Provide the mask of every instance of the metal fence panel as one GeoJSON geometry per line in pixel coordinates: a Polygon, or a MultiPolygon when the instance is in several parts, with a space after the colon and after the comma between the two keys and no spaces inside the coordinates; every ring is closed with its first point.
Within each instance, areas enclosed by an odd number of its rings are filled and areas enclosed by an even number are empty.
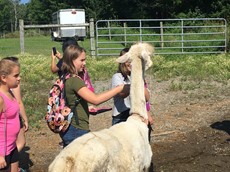
{"type": "Polygon", "coordinates": [[[186,19],[135,19],[113,20],[100,20],[96,22],[96,56],[116,56],[119,54],[120,50],[131,45],[135,42],[141,41],[146,42],[153,44],[156,50],[156,54],[193,54],[222,53],[226,53],[227,43],[226,33],[227,31],[227,23],[225,19],[221,18],[190,18],[186,19]]]}

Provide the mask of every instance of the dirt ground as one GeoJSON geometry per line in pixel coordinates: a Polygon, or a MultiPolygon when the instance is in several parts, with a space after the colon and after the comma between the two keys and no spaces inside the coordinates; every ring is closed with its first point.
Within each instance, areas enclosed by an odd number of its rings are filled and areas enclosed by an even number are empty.
{"type": "MultiPolygon", "coordinates": [[[[197,84],[196,89],[185,91],[173,91],[170,89],[171,81],[156,82],[153,78],[148,77],[149,85],[151,92],[151,110],[155,121],[151,135],[151,143],[153,154],[153,166],[151,171],[158,172],[226,172],[230,171],[230,82],[223,84],[212,82],[207,83],[203,82],[197,84]]],[[[59,136],[50,132],[42,119],[40,131],[30,130],[26,133],[27,144],[24,150],[21,154],[20,166],[32,172],[46,172],[49,165],[57,154],[62,150],[59,144],[60,140],[59,136]]],[[[111,126],[111,112],[107,112],[96,116],[90,116],[90,127],[93,132],[111,126]]],[[[111,81],[99,82],[93,83],[96,91],[108,90],[111,81]]],[[[111,106],[113,101],[109,101],[101,105],[111,106]]],[[[192,83],[187,84],[192,85],[192,83]]]]}

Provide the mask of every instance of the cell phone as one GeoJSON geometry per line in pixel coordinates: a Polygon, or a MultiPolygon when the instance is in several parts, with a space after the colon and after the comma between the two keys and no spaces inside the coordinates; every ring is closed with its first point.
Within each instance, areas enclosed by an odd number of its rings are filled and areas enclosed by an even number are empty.
{"type": "Polygon", "coordinates": [[[53,47],[52,50],[54,55],[56,55],[57,54],[56,47],[53,47]]]}

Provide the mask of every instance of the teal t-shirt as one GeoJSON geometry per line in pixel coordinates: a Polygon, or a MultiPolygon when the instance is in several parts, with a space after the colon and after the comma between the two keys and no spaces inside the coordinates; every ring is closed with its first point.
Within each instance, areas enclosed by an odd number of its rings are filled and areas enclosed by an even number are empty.
{"type": "Polygon", "coordinates": [[[78,90],[82,88],[82,87],[86,87],[86,86],[83,80],[77,77],[72,77],[68,79],[67,79],[65,83],[65,88],[66,96],[68,103],[68,104],[71,109],[73,108],[75,104],[75,100],[80,100],[76,108],[76,111],[75,116],[77,113],[77,121],[74,119],[76,119],[74,115],[70,124],[74,126],[74,127],[85,130],[89,131],[89,118],[88,103],[77,94],[78,90]]]}

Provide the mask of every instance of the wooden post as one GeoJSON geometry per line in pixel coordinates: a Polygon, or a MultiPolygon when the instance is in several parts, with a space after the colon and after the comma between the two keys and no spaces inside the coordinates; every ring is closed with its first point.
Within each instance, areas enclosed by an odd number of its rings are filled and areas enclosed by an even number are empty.
{"type": "Polygon", "coordinates": [[[90,51],[91,57],[95,58],[96,53],[95,52],[95,40],[94,25],[94,20],[92,17],[90,20],[90,26],[89,24],[90,30],[90,51]]]}
{"type": "Polygon", "coordinates": [[[24,41],[24,21],[20,19],[19,21],[20,35],[20,49],[22,54],[26,53],[25,52],[24,41]]]}

